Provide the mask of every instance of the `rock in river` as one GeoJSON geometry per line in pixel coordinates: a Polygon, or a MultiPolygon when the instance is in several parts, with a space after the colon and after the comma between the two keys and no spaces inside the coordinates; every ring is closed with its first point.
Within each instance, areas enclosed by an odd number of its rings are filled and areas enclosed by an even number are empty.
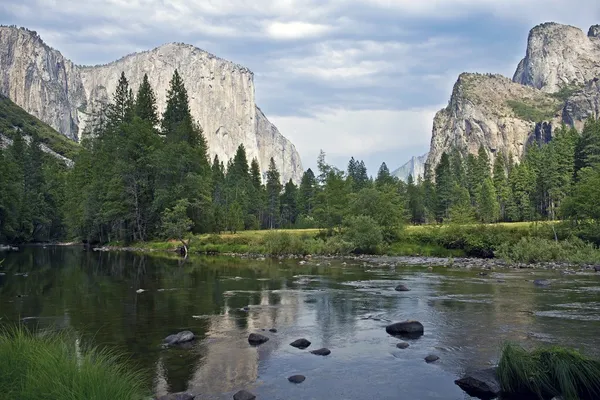
{"type": "Polygon", "coordinates": [[[293,347],[299,348],[300,349],[304,349],[308,348],[311,344],[311,342],[306,339],[302,338],[296,340],[289,344],[293,347]]]}
{"type": "Polygon", "coordinates": [[[157,398],[157,400],[194,400],[195,396],[188,393],[182,392],[178,393],[168,394],[157,398]]]}
{"type": "Polygon", "coordinates": [[[410,291],[410,289],[404,285],[402,284],[401,284],[397,286],[396,285],[395,290],[401,292],[410,291]]]}
{"type": "Polygon", "coordinates": [[[600,266],[595,266],[594,268],[595,272],[600,272],[600,266]]]}
{"type": "Polygon", "coordinates": [[[391,335],[396,336],[403,336],[418,337],[424,334],[424,328],[422,324],[418,321],[408,320],[409,321],[400,322],[389,325],[386,328],[386,332],[391,335]]]}
{"type": "Polygon", "coordinates": [[[255,400],[256,398],[257,397],[253,394],[245,390],[241,390],[237,392],[233,397],[234,400],[255,400]]]}
{"type": "Polygon", "coordinates": [[[176,334],[170,335],[163,340],[163,343],[167,345],[175,345],[192,341],[195,339],[195,335],[190,331],[183,331],[176,334]]]}
{"type": "Polygon", "coordinates": [[[311,353],[315,355],[326,356],[332,353],[331,352],[329,349],[325,348],[321,348],[321,349],[311,351],[311,353]]]}
{"type": "Polygon", "coordinates": [[[486,400],[496,398],[500,393],[500,387],[496,373],[496,368],[488,368],[488,369],[477,371],[467,375],[462,378],[454,382],[470,396],[486,400]]]}
{"type": "Polygon", "coordinates": [[[399,342],[401,343],[397,343],[396,347],[400,349],[405,349],[409,347],[409,343],[405,342],[399,342]]]}
{"type": "Polygon", "coordinates": [[[302,375],[293,375],[288,378],[288,381],[297,384],[299,384],[305,381],[306,377],[302,375]]]}
{"type": "Polygon", "coordinates": [[[276,330],[278,329],[273,328],[269,329],[269,332],[273,333],[277,333],[278,331],[276,330]]]}
{"type": "Polygon", "coordinates": [[[545,279],[537,279],[533,282],[535,286],[544,287],[550,286],[550,281],[545,279]]]}
{"type": "Polygon", "coordinates": [[[268,341],[270,339],[269,338],[260,334],[252,333],[251,333],[248,338],[248,342],[252,345],[259,345],[264,343],[268,341]]]}
{"type": "Polygon", "coordinates": [[[435,355],[427,355],[429,356],[425,357],[425,361],[428,363],[432,363],[440,359],[439,358],[439,357],[435,355]]]}

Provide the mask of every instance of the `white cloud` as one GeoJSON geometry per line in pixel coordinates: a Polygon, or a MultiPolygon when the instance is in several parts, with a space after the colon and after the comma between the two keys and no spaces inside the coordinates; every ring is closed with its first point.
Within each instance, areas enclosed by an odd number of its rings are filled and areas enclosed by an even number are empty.
{"type": "Polygon", "coordinates": [[[305,164],[311,165],[316,158],[320,149],[333,157],[347,157],[364,158],[382,151],[389,152],[395,150],[399,152],[406,149],[422,148],[424,152],[428,148],[431,136],[432,123],[435,113],[441,106],[425,109],[391,110],[353,110],[337,109],[327,110],[317,114],[313,117],[291,117],[269,116],[270,120],[294,143],[301,154],[305,164]]]}
{"type": "Polygon", "coordinates": [[[272,22],[268,24],[266,31],[269,36],[274,39],[280,39],[287,40],[291,39],[312,38],[321,36],[332,30],[331,26],[326,25],[309,23],[300,21],[294,21],[290,22],[272,22]]]}

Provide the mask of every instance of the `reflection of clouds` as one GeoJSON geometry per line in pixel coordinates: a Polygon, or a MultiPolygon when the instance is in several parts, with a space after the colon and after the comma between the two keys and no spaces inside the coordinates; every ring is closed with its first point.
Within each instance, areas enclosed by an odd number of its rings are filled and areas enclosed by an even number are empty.
{"type": "Polygon", "coordinates": [[[251,304],[247,314],[243,314],[237,308],[228,306],[228,298],[226,296],[222,314],[211,318],[206,336],[211,343],[201,343],[195,351],[201,353],[197,359],[193,374],[188,384],[188,390],[193,393],[200,393],[204,394],[230,392],[254,384],[259,374],[259,362],[268,358],[278,347],[277,337],[269,334],[272,340],[261,346],[252,348],[247,341],[247,333],[257,332],[274,327],[282,327],[295,325],[298,317],[301,299],[297,294],[291,291],[279,290],[275,292],[267,290],[261,290],[256,305],[251,304]],[[239,323],[240,318],[245,318],[247,328],[240,328],[239,323]]]}

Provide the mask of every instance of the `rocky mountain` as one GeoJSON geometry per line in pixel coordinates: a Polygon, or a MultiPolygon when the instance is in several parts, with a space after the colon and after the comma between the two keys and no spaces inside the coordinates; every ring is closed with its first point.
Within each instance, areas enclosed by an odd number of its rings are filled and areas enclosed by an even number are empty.
{"type": "Polygon", "coordinates": [[[391,174],[397,177],[402,181],[406,182],[411,174],[415,182],[424,175],[426,160],[427,162],[428,152],[420,156],[413,156],[410,160],[400,167],[392,172],[391,174]]]}
{"type": "Polygon", "coordinates": [[[303,172],[300,158],[293,144],[282,135],[268,120],[255,103],[253,73],[246,68],[222,59],[193,46],[179,43],[167,44],[149,51],[131,54],[111,63],[97,66],[79,66],[63,57],[60,52],[47,46],[35,32],[15,27],[0,27],[0,93],[7,96],[24,109],[72,140],[78,141],[95,111],[112,97],[119,76],[123,71],[135,91],[146,73],[157,96],[158,111],[163,111],[166,104],[166,94],[171,77],[175,69],[180,73],[188,91],[192,115],[201,124],[209,146],[211,158],[217,155],[225,162],[233,157],[238,146],[244,144],[249,160],[256,157],[263,172],[268,169],[269,159],[273,157],[284,181],[291,179],[299,183],[303,172]]]}
{"type": "Polygon", "coordinates": [[[482,144],[487,151],[492,161],[499,152],[512,156],[516,162],[520,159],[528,142],[534,139],[550,141],[554,128],[564,123],[580,129],[587,117],[600,117],[600,25],[592,26],[586,36],[579,28],[553,23],[545,23],[535,27],[530,31],[525,58],[520,62],[512,80],[500,75],[462,73],[454,86],[448,106],[437,113],[434,119],[430,151],[427,161],[428,167],[435,167],[444,153],[456,147],[464,153],[476,153],[482,144]]]}

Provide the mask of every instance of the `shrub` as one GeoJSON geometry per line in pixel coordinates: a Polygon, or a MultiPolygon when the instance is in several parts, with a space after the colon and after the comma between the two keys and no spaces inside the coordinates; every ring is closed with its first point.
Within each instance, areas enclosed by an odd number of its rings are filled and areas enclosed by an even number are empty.
{"type": "Polygon", "coordinates": [[[381,228],[372,217],[365,216],[356,216],[345,219],[345,224],[344,239],[353,244],[353,251],[357,253],[366,253],[373,254],[377,252],[378,247],[382,245],[383,241],[383,236],[381,228]]]}
{"type": "Polygon", "coordinates": [[[81,347],[78,340],[72,335],[51,333],[31,333],[20,327],[9,330],[5,328],[0,334],[0,397],[8,399],[33,400],[51,399],[132,400],[146,398],[148,393],[142,384],[143,377],[123,363],[118,356],[110,351],[81,347]]]}
{"type": "Polygon", "coordinates": [[[510,395],[516,395],[535,396],[539,398],[550,398],[554,396],[561,396],[566,400],[589,399],[600,399],[600,362],[586,357],[574,350],[556,347],[541,348],[530,352],[517,345],[507,344],[503,349],[497,372],[502,391],[510,395]]]}
{"type": "Polygon", "coordinates": [[[508,243],[502,244],[497,251],[498,256],[508,261],[529,263],[538,262],[565,261],[581,264],[590,263],[596,263],[600,262],[600,251],[593,244],[587,243],[577,238],[572,238],[568,240],[558,241],[543,238],[529,237],[523,237],[520,241],[514,244],[508,243]]]}
{"type": "Polygon", "coordinates": [[[300,255],[304,255],[308,254],[308,249],[303,243],[302,239],[296,235],[285,232],[269,232],[264,235],[262,242],[263,244],[265,253],[269,255],[277,256],[291,254],[300,255]]]}

